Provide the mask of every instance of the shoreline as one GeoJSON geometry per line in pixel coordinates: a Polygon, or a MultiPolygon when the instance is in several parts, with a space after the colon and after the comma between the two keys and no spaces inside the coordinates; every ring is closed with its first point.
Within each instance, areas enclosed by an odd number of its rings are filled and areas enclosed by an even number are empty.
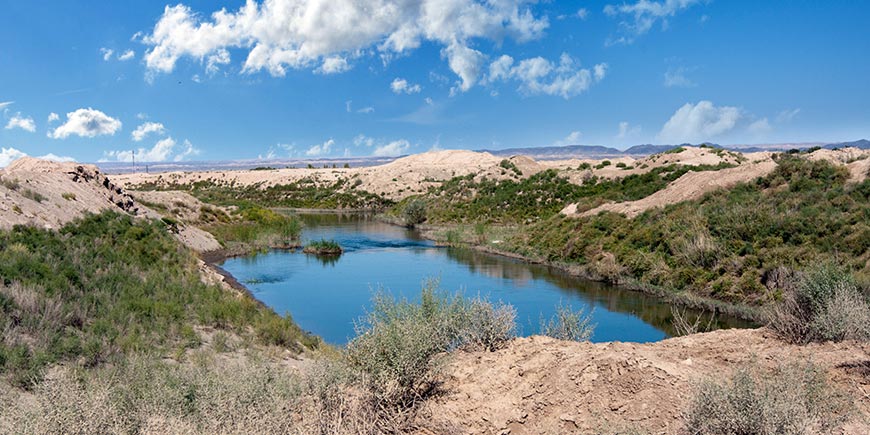
{"type": "MultiPolygon", "coordinates": [[[[726,302],[676,291],[671,291],[644,283],[632,278],[611,285],[626,290],[639,292],[659,298],[669,304],[713,313],[714,315],[723,314],[752,323],[754,327],[764,326],[766,321],[763,313],[760,308],[726,302]]],[[[498,249],[490,246],[467,243],[461,243],[460,247],[473,250],[491,255],[506,257],[527,263],[541,265],[555,269],[572,277],[595,282],[606,282],[599,277],[588,274],[575,265],[551,261],[539,258],[528,257],[512,251],[498,249]]],[[[423,238],[438,243],[445,243],[435,236],[436,232],[452,228],[448,226],[428,225],[421,225],[416,228],[423,238]]],[[[385,223],[400,226],[394,218],[376,214],[376,218],[385,223]]]]}
{"type": "MultiPolygon", "coordinates": [[[[643,293],[660,299],[668,304],[712,313],[716,315],[722,314],[751,323],[751,327],[759,327],[765,324],[763,312],[758,308],[730,303],[700,296],[670,291],[640,282],[634,279],[627,279],[626,281],[613,284],[621,289],[643,293]]],[[[606,282],[597,277],[584,273],[578,266],[529,257],[510,251],[498,249],[490,246],[463,243],[460,247],[491,255],[509,258],[529,264],[542,265],[559,271],[575,278],[596,282],[606,282]]],[[[228,283],[234,288],[243,292],[262,304],[257,298],[253,296],[252,292],[228,272],[217,264],[227,259],[255,254],[253,250],[235,250],[221,249],[202,253],[199,255],[205,263],[227,279],[228,283]]],[[[345,209],[302,209],[272,208],[276,210],[290,211],[297,213],[330,214],[371,214],[374,219],[390,225],[406,228],[398,219],[375,210],[356,209],[351,212],[345,209]]],[[[422,238],[441,244],[435,233],[451,227],[432,225],[421,225],[416,228],[422,238]]],[[[294,250],[301,248],[301,243],[291,246],[272,246],[267,249],[294,250]]]]}

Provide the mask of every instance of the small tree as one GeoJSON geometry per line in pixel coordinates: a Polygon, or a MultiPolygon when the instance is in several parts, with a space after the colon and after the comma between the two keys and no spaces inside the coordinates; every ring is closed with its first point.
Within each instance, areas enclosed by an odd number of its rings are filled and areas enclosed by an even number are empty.
{"type": "Polygon", "coordinates": [[[425,222],[427,218],[426,213],[426,205],[424,201],[419,199],[416,199],[409,202],[405,207],[403,211],[403,217],[407,227],[412,228],[419,224],[425,222]]]}

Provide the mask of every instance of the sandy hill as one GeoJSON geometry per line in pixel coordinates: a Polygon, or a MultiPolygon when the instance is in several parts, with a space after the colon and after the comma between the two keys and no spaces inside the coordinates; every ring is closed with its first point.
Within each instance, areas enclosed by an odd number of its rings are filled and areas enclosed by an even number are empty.
{"type": "MultiPolygon", "coordinates": [[[[95,166],[72,163],[61,163],[25,157],[0,170],[0,228],[7,229],[19,224],[32,225],[44,228],[56,229],[71,221],[88,213],[98,213],[108,210],[113,210],[139,217],[160,218],[160,214],[139,203],[121,187],[113,182],[95,166]]],[[[192,249],[202,252],[219,249],[220,245],[210,234],[190,225],[180,225],[176,237],[192,249]]]]}
{"type": "Polygon", "coordinates": [[[94,166],[71,163],[58,163],[26,157],[14,162],[0,172],[0,228],[8,228],[17,224],[31,224],[47,228],[57,228],[86,213],[98,213],[105,210],[116,210],[136,215],[148,212],[140,208],[126,192],[114,183],[94,166]]]}
{"type": "MultiPolygon", "coordinates": [[[[867,362],[870,346],[853,342],[817,344],[799,346],[782,343],[764,328],[755,330],[724,330],[675,338],[649,344],[568,342],[538,336],[513,340],[505,349],[494,352],[457,353],[445,370],[446,382],[441,386],[445,393],[429,401],[418,421],[419,434],[574,434],[624,433],[679,434],[682,428],[682,417],[697,384],[706,379],[721,380],[743,365],[753,362],[763,369],[771,369],[780,364],[812,362],[827,373],[832,383],[856,400],[857,409],[866,414],[870,407],[870,380],[867,376],[867,362]]],[[[867,434],[870,429],[866,422],[856,419],[844,431],[848,434],[867,434]]]]}
{"type": "MultiPolygon", "coordinates": [[[[569,204],[561,212],[568,216],[591,216],[603,211],[609,211],[624,214],[629,217],[634,217],[649,209],[701,198],[706,193],[720,189],[727,189],[739,183],[749,182],[772,172],[777,166],[770,152],[757,152],[743,155],[735,152],[704,148],[684,147],[683,151],[650,156],[635,162],[637,168],[625,173],[631,173],[672,164],[693,165],[717,165],[724,162],[736,167],[716,171],[690,172],[669,184],[666,188],[640,200],[617,203],[608,203],[587,211],[578,210],[576,204],[569,204]]],[[[850,182],[860,182],[866,179],[870,170],[870,151],[853,148],[836,150],[820,149],[808,155],[810,160],[825,160],[834,164],[843,165],[850,171],[850,182]]],[[[603,170],[594,175],[613,175],[612,169],[609,174],[602,174],[603,170]]]]}
{"type": "MultiPolygon", "coordinates": [[[[458,150],[443,150],[411,155],[380,166],[356,168],[293,168],[269,170],[249,170],[158,173],[152,174],[136,173],[115,176],[119,183],[128,188],[149,184],[170,188],[174,185],[185,185],[203,181],[226,185],[267,187],[282,184],[289,184],[303,180],[309,180],[322,187],[334,185],[338,181],[352,181],[353,187],[381,195],[396,201],[410,195],[425,192],[428,187],[435,186],[453,177],[490,172],[494,175],[503,172],[499,165],[503,158],[486,153],[458,150]]],[[[529,174],[536,172],[529,167],[529,174]]],[[[352,188],[346,185],[342,189],[352,188]]]]}

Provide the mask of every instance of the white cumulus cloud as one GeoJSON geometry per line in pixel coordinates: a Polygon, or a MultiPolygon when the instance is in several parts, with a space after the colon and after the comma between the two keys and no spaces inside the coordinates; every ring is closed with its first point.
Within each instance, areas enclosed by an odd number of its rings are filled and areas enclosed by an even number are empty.
{"type": "Polygon", "coordinates": [[[28,156],[27,154],[17,149],[11,147],[7,148],[3,147],[5,148],[0,148],[0,167],[4,167],[9,165],[12,162],[22,157],[28,156]]]}
{"type": "Polygon", "coordinates": [[[102,55],[104,61],[109,61],[114,53],[114,50],[106,48],[100,48],[100,51],[102,55]]]}
{"type": "Polygon", "coordinates": [[[422,89],[419,84],[410,84],[406,79],[400,78],[395,78],[390,85],[392,92],[399,94],[405,93],[406,94],[412,94],[419,93],[422,89]]]}
{"type": "Polygon", "coordinates": [[[682,142],[688,142],[695,143],[707,141],[733,130],[744,116],[742,110],[736,107],[727,106],[717,107],[712,102],[704,100],[695,104],[687,103],[676,111],[663,127],[658,136],[660,140],[673,143],[682,142]]]}
{"type": "Polygon", "coordinates": [[[403,139],[399,140],[393,141],[383,145],[377,146],[374,150],[372,154],[373,156],[384,157],[393,157],[398,156],[407,152],[410,147],[410,143],[406,140],[403,139]]]}
{"type": "Polygon", "coordinates": [[[57,113],[51,112],[48,117],[47,120],[48,124],[49,123],[55,122],[60,120],[60,116],[57,113]]]}
{"type": "Polygon", "coordinates": [[[580,144],[583,134],[579,131],[573,131],[564,138],[556,141],[551,146],[557,146],[576,145],[580,144]]]}
{"type": "Polygon", "coordinates": [[[593,66],[591,70],[586,68],[581,68],[577,62],[567,54],[563,54],[557,64],[541,57],[525,59],[516,64],[511,56],[503,55],[490,64],[487,78],[488,82],[492,82],[514,80],[520,83],[519,91],[528,95],[547,95],[560,96],[566,99],[579,95],[589,89],[591,85],[604,79],[607,71],[607,64],[602,63],[593,66]]]}
{"type": "Polygon", "coordinates": [[[305,152],[306,156],[314,157],[329,154],[331,150],[335,143],[334,139],[329,139],[323,143],[312,146],[305,152]]]}
{"type": "Polygon", "coordinates": [[[10,129],[19,128],[29,132],[36,132],[36,126],[34,120],[30,117],[25,117],[20,114],[21,113],[17,113],[11,117],[4,129],[10,129]]]}
{"type": "Polygon", "coordinates": [[[100,111],[92,108],[80,108],[73,112],[66,113],[67,118],[66,122],[47,134],[49,137],[57,139],[64,139],[72,135],[91,138],[101,135],[114,135],[122,126],[121,121],[111,117],[100,111]]]}
{"type": "Polygon", "coordinates": [[[160,162],[167,161],[173,154],[176,142],[172,137],[168,137],[159,141],[151,148],[139,148],[135,150],[114,150],[104,152],[104,157],[99,161],[110,161],[133,162],[135,156],[135,162],[160,162]]]}
{"type": "Polygon", "coordinates": [[[131,134],[132,141],[139,142],[145,138],[151,133],[155,133],[161,135],[165,132],[165,128],[162,123],[150,122],[145,122],[137,127],[131,134]]]}
{"type": "Polygon", "coordinates": [[[350,66],[345,58],[340,56],[331,56],[323,59],[321,66],[314,71],[323,74],[336,74],[344,72],[349,70],[350,66]]]}
{"type": "Polygon", "coordinates": [[[538,39],[549,25],[547,17],[535,17],[530,9],[535,0],[265,0],[249,0],[237,10],[222,9],[209,15],[204,15],[183,4],[165,7],[163,14],[151,31],[137,39],[149,46],[143,57],[150,73],[167,73],[173,71],[181,58],[190,58],[203,62],[212,56],[230,49],[240,49],[247,52],[242,67],[243,72],[250,73],[265,70],[274,76],[284,76],[288,69],[315,68],[324,73],[340,72],[348,69],[347,56],[378,56],[385,60],[415,50],[427,41],[442,46],[442,56],[447,59],[450,68],[459,78],[458,89],[464,91],[473,86],[485,61],[485,55],[472,47],[478,39],[501,43],[506,37],[521,42],[538,39]]]}

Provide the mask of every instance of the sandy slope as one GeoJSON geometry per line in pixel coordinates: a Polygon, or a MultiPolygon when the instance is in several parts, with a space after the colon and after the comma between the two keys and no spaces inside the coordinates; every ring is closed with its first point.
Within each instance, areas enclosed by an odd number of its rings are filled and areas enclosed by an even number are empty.
{"type": "MultiPolygon", "coordinates": [[[[619,203],[611,203],[603,205],[579,214],[583,216],[595,215],[603,211],[609,211],[624,214],[629,217],[634,217],[650,208],[659,207],[684,201],[698,199],[708,192],[729,187],[741,182],[747,182],[766,175],[775,169],[776,163],[769,159],[756,163],[748,163],[732,168],[711,172],[688,172],[661,190],[639,200],[619,203]]],[[[570,204],[561,213],[571,216],[577,215],[576,204],[570,204]]]]}
{"type": "MultiPolygon", "coordinates": [[[[681,417],[697,382],[710,378],[721,379],[743,364],[753,360],[766,369],[780,363],[811,361],[828,371],[831,380],[856,400],[859,409],[866,414],[870,407],[870,368],[870,345],[854,343],[834,343],[793,346],[780,342],[766,329],[752,330],[725,330],[676,338],[650,344],[640,344],[613,342],[596,344],[560,341],[544,337],[517,338],[505,349],[495,352],[458,353],[447,367],[443,395],[428,402],[418,422],[420,433],[457,434],[549,434],[576,433],[589,434],[601,429],[614,430],[633,427],[657,434],[677,434],[682,424],[681,417]]],[[[870,433],[870,427],[857,421],[851,424],[847,433],[858,434],[870,433]]]]}
{"type": "MultiPolygon", "coordinates": [[[[139,217],[160,218],[158,213],[137,203],[127,192],[99,171],[96,166],[73,163],[58,163],[26,157],[14,162],[0,172],[0,228],[7,229],[19,223],[55,229],[88,213],[99,213],[106,210],[113,210],[139,217]]],[[[192,249],[202,252],[221,248],[219,244],[211,234],[189,225],[180,225],[176,237],[192,249]]]]}

